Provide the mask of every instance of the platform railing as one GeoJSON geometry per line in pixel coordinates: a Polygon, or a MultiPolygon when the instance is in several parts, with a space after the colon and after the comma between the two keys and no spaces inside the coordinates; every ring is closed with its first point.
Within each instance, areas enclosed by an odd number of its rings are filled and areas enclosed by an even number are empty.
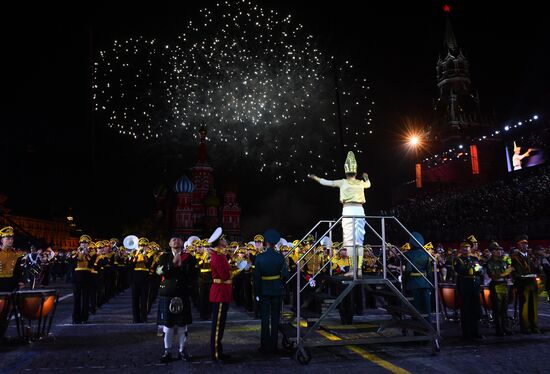
{"type": "MultiPolygon", "coordinates": [[[[311,246],[305,253],[300,254],[296,263],[296,271],[289,278],[286,283],[290,282],[296,275],[296,324],[297,332],[296,337],[298,343],[302,340],[301,327],[301,293],[307,288],[308,283],[302,286],[300,274],[302,270],[313,257],[306,259],[309,253],[315,253],[317,245],[321,242],[322,238],[328,235],[332,238],[332,230],[341,223],[344,218],[351,218],[353,225],[353,240],[351,248],[355,247],[353,254],[352,264],[353,274],[353,281],[348,288],[353,288],[358,279],[359,261],[359,251],[357,250],[356,229],[355,223],[357,219],[365,219],[365,227],[381,241],[382,273],[382,278],[388,281],[387,258],[387,251],[389,246],[396,250],[400,256],[401,262],[406,261],[412,269],[413,269],[423,277],[435,292],[435,306],[436,328],[437,336],[440,337],[440,322],[439,289],[437,273],[437,262],[434,256],[428,251],[423,246],[401,222],[395,216],[359,216],[343,215],[335,221],[321,220],[285,255],[285,258],[291,255],[297,247],[323,223],[328,223],[329,227],[311,246]],[[391,246],[386,239],[386,223],[389,221],[396,222],[401,229],[405,232],[413,243],[427,253],[433,265],[433,282],[410,261],[399,248],[395,246],[391,246]],[[378,232],[368,220],[374,220],[380,220],[380,232],[378,232]]],[[[311,278],[314,279],[319,275],[328,264],[331,264],[335,254],[331,252],[329,258],[318,271],[313,274],[311,278]]],[[[347,288],[343,294],[339,295],[333,303],[338,304],[351,291],[347,288]]],[[[402,290],[392,286],[393,291],[398,292],[403,299],[402,290]]],[[[394,276],[390,271],[390,276],[402,283],[394,276]]],[[[320,319],[312,328],[312,329],[320,323],[320,319]]],[[[330,310],[336,306],[332,305],[330,310]]],[[[377,262],[381,263],[378,257],[377,262]]]]}

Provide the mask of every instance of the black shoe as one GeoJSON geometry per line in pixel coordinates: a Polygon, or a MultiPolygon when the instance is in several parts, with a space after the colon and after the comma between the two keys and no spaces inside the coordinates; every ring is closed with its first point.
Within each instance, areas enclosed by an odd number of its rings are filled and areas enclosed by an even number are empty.
{"type": "Polygon", "coordinates": [[[167,363],[171,361],[172,360],[172,356],[170,352],[165,352],[161,358],[161,363],[167,363]]]}
{"type": "Polygon", "coordinates": [[[182,351],[178,352],[177,360],[181,360],[185,362],[190,362],[192,358],[193,357],[189,355],[185,349],[184,351],[182,351]]]}

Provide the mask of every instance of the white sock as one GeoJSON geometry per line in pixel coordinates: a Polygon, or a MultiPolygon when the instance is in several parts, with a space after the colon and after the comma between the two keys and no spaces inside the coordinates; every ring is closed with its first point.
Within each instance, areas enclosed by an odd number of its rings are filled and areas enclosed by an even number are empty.
{"type": "Polygon", "coordinates": [[[179,351],[182,352],[184,351],[185,345],[187,338],[188,333],[187,326],[183,326],[178,328],[179,351]]]}
{"type": "Polygon", "coordinates": [[[165,351],[169,352],[171,349],[173,344],[174,332],[174,328],[169,328],[165,326],[163,327],[164,337],[164,343],[165,351]]]}

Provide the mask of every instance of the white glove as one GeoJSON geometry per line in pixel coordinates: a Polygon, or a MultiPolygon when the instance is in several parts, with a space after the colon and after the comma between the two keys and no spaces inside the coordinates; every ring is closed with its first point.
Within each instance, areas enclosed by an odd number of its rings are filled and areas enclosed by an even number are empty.
{"type": "Polygon", "coordinates": [[[157,267],[156,272],[158,275],[162,275],[163,273],[163,265],[161,265],[157,267]]]}
{"type": "Polygon", "coordinates": [[[260,300],[259,296],[256,296],[256,301],[260,301],[260,300]]]}
{"type": "Polygon", "coordinates": [[[314,278],[311,278],[308,283],[310,287],[315,287],[316,283],[314,278]]]}
{"type": "Polygon", "coordinates": [[[482,266],[481,265],[476,263],[474,267],[474,269],[477,273],[478,272],[482,269],[482,266]]]}

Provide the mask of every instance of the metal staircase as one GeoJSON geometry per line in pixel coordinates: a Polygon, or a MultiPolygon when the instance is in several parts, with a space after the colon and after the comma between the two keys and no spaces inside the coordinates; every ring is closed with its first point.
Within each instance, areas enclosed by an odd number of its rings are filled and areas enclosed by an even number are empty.
{"type": "MultiPolygon", "coordinates": [[[[432,353],[439,353],[440,327],[439,298],[437,278],[429,279],[423,275],[432,288],[432,294],[435,298],[435,326],[415,308],[411,298],[404,295],[401,277],[395,275],[387,268],[388,250],[398,251],[401,261],[408,261],[412,268],[421,273],[403,254],[400,249],[388,243],[387,230],[388,222],[394,226],[390,236],[401,234],[401,238],[414,239],[409,231],[395,217],[375,216],[343,216],[335,221],[319,221],[292,249],[286,256],[290,256],[304,241],[309,235],[328,223],[328,228],[311,246],[307,251],[301,254],[296,262],[296,271],[292,272],[286,284],[291,284],[295,294],[295,304],[291,311],[283,311],[283,315],[291,316],[279,325],[283,336],[283,346],[288,349],[296,349],[295,357],[301,364],[307,364],[311,358],[310,347],[358,344],[367,344],[420,341],[432,342],[432,353]],[[332,262],[334,255],[333,251],[316,273],[311,276],[309,282],[305,282],[302,271],[313,256],[309,255],[312,251],[316,251],[323,237],[327,236],[331,238],[334,230],[341,229],[342,218],[365,218],[366,240],[374,237],[374,242],[370,246],[377,249],[376,261],[381,269],[376,273],[362,274],[358,272],[358,266],[354,267],[353,277],[332,274],[332,262]],[[340,309],[340,316],[356,287],[363,287],[370,295],[374,296],[379,306],[366,325],[354,330],[348,328],[343,335],[326,326],[326,322],[334,321],[336,309],[340,309]],[[311,287],[313,278],[319,286],[311,287]],[[324,334],[322,330],[330,331],[329,335],[324,334]],[[331,335],[331,339],[323,338],[331,335]]],[[[435,275],[437,263],[432,255],[427,252],[431,259],[435,275]]],[[[358,264],[358,251],[355,251],[354,264],[358,264]]],[[[341,319],[341,323],[351,324],[350,320],[341,319]]],[[[421,248],[422,243],[416,242],[421,248]]]]}

